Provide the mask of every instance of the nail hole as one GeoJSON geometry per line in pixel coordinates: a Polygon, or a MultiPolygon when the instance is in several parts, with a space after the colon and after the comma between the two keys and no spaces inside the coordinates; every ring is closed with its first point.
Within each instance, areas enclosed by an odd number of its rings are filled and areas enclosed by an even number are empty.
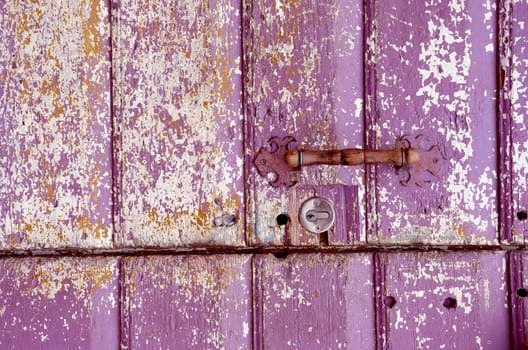
{"type": "Polygon", "coordinates": [[[528,296],[528,291],[524,288],[519,288],[516,293],[517,293],[518,296],[523,298],[528,296]]]}
{"type": "Polygon", "coordinates": [[[276,257],[275,258],[279,259],[283,259],[287,258],[288,254],[287,252],[277,252],[272,254],[276,257]]]}
{"type": "Polygon", "coordinates": [[[523,221],[527,219],[528,218],[528,214],[527,211],[523,210],[517,213],[517,216],[518,220],[523,221]]]}
{"type": "Polygon", "coordinates": [[[448,309],[456,308],[457,306],[457,300],[455,298],[449,297],[445,299],[443,303],[443,306],[448,309]]]}
{"type": "Polygon", "coordinates": [[[282,213],[282,214],[277,215],[276,220],[277,224],[280,226],[286,225],[289,221],[289,216],[286,214],[282,213]]]}
{"type": "Polygon", "coordinates": [[[397,303],[395,298],[392,296],[386,296],[384,299],[384,304],[390,309],[392,309],[396,304],[397,303]]]}

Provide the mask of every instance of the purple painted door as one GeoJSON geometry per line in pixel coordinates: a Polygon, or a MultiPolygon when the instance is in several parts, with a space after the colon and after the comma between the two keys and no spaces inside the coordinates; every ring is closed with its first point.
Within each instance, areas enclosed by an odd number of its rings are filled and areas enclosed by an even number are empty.
{"type": "Polygon", "coordinates": [[[524,0],[489,1],[465,0],[414,1],[392,0],[250,0],[62,1],[31,2],[14,0],[0,4],[0,212],[0,348],[159,349],[528,349],[526,300],[527,290],[525,238],[528,234],[528,132],[524,118],[528,108],[528,2],[524,0]],[[293,188],[275,188],[257,173],[253,160],[258,149],[267,145],[270,138],[292,135],[304,149],[392,149],[399,135],[423,136],[443,153],[439,175],[425,174],[425,185],[402,185],[402,173],[388,165],[303,167],[293,188]],[[303,227],[298,214],[304,201],[314,197],[329,199],[335,211],[335,222],[328,231],[316,235],[303,227]]]}

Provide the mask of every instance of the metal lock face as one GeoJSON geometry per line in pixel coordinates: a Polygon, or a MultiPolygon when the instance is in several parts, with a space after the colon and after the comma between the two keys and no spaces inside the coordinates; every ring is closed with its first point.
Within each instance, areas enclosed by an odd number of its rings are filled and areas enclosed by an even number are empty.
{"type": "Polygon", "coordinates": [[[319,233],[326,232],[334,224],[335,216],[333,205],[329,200],[319,197],[314,197],[305,201],[300,208],[299,219],[302,226],[307,230],[313,233],[319,233]]]}

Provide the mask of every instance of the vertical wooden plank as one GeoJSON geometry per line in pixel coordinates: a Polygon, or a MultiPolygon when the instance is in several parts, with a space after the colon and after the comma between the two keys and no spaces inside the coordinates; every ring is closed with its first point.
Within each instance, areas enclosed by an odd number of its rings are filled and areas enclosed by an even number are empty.
{"type": "Polygon", "coordinates": [[[123,259],[122,295],[122,347],[129,349],[248,349],[251,345],[251,255],[195,256],[178,256],[132,257],[123,259]]]}
{"type": "Polygon", "coordinates": [[[117,223],[119,231],[115,242],[121,246],[178,246],[190,244],[242,245],[244,241],[243,232],[243,164],[242,157],[243,121],[241,109],[241,73],[240,2],[233,0],[204,1],[194,0],[136,1],[126,0],[113,3],[113,45],[115,121],[117,132],[116,144],[117,172],[117,223]]]}
{"type": "Polygon", "coordinates": [[[375,344],[373,288],[372,282],[373,270],[371,254],[352,254],[348,255],[332,254],[295,254],[284,257],[269,255],[256,256],[254,262],[254,304],[255,310],[254,349],[375,349],[375,344]]]}
{"type": "Polygon", "coordinates": [[[78,349],[117,349],[119,345],[118,270],[117,259],[104,257],[90,258],[64,258],[5,258],[0,260],[0,348],[5,349],[55,349],[59,348],[78,349]]]}
{"type": "Polygon", "coordinates": [[[378,311],[382,317],[379,338],[383,349],[510,349],[510,331],[505,253],[501,252],[494,253],[490,252],[422,253],[408,252],[410,253],[381,254],[376,270],[382,280],[377,298],[380,301],[378,311]]]}
{"type": "Polygon", "coordinates": [[[500,84],[501,90],[500,112],[501,116],[501,152],[502,178],[503,182],[502,191],[503,200],[501,202],[504,226],[503,239],[509,242],[524,244],[528,235],[528,128],[526,124],[526,115],[528,111],[528,26],[526,15],[528,11],[528,1],[502,1],[501,6],[501,38],[500,42],[501,50],[501,80],[500,84]]]}
{"type": "Polygon", "coordinates": [[[511,315],[512,319],[513,349],[524,349],[528,348],[528,277],[526,273],[528,265],[528,256],[524,253],[511,252],[509,256],[510,300],[511,315]]]}
{"type": "Polygon", "coordinates": [[[404,187],[388,166],[375,166],[369,176],[370,183],[368,195],[370,240],[384,243],[473,244],[498,244],[496,148],[496,85],[497,81],[496,22],[496,4],[492,2],[450,0],[417,2],[376,0],[370,4],[367,16],[370,20],[369,24],[367,60],[369,64],[367,86],[369,99],[368,118],[368,147],[380,148],[393,143],[398,135],[424,135],[430,138],[429,146],[439,144],[447,159],[442,176],[423,187],[416,186],[404,187]]]}
{"type": "Polygon", "coordinates": [[[14,249],[70,247],[110,247],[112,243],[111,187],[112,180],[111,161],[110,79],[109,10],[106,2],[87,0],[40,2],[30,2],[14,0],[0,3],[1,28],[0,33],[0,134],[2,146],[0,150],[0,249],[14,249]]]}
{"type": "MultiPolygon", "coordinates": [[[[254,0],[245,2],[244,13],[244,32],[245,112],[247,116],[246,147],[246,173],[248,177],[248,240],[255,245],[282,245],[286,243],[286,228],[278,223],[276,217],[283,213],[289,213],[291,220],[296,220],[297,213],[289,212],[291,195],[286,188],[277,189],[270,186],[266,180],[257,174],[252,161],[256,151],[266,145],[270,137],[291,135],[305,148],[361,147],[363,143],[363,67],[362,63],[363,21],[363,3],[357,0],[343,0],[321,1],[307,0],[297,1],[254,0]]],[[[305,167],[300,175],[299,184],[318,185],[335,183],[360,186],[360,202],[364,203],[363,167],[344,169],[337,167],[305,167]]]]}

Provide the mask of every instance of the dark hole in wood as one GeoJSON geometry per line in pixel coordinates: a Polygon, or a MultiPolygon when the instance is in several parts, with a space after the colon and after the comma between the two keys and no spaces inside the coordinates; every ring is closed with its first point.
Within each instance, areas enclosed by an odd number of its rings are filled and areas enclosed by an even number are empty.
{"type": "Polygon", "coordinates": [[[449,297],[445,299],[443,303],[443,306],[448,309],[456,308],[457,306],[457,300],[455,298],[449,297]]]}
{"type": "Polygon", "coordinates": [[[517,213],[517,216],[518,220],[523,221],[527,219],[528,218],[528,214],[527,211],[523,210],[517,213]]]}
{"type": "Polygon", "coordinates": [[[392,309],[396,304],[397,303],[395,298],[392,296],[386,296],[384,299],[384,304],[390,309],[392,309]]]}
{"type": "Polygon", "coordinates": [[[288,215],[283,213],[284,214],[281,214],[277,215],[276,220],[277,224],[281,226],[285,225],[287,224],[289,220],[289,216],[288,215]]]}
{"type": "Polygon", "coordinates": [[[276,257],[275,258],[279,259],[283,259],[287,258],[288,254],[287,252],[277,252],[272,254],[276,257]]]}
{"type": "Polygon", "coordinates": [[[528,296],[528,291],[524,288],[519,288],[516,293],[519,297],[523,297],[523,298],[528,296]]]}
{"type": "Polygon", "coordinates": [[[323,246],[328,246],[329,244],[329,238],[328,231],[327,231],[320,233],[320,245],[323,246]]]}

